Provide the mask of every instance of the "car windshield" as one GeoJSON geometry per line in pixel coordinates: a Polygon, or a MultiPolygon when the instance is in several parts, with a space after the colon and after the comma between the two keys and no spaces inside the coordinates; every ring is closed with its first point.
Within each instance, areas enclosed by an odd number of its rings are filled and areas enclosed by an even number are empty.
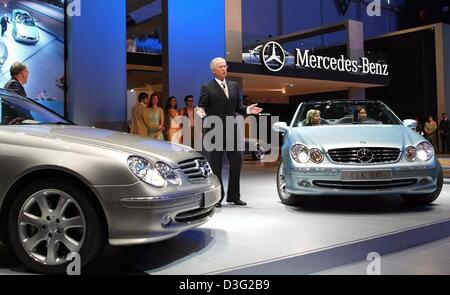
{"type": "Polygon", "coordinates": [[[51,124],[72,125],[72,123],[35,102],[31,100],[17,96],[0,95],[0,119],[1,125],[24,125],[47,124],[51,124]]]}
{"type": "Polygon", "coordinates": [[[23,24],[26,26],[34,27],[35,25],[35,23],[33,19],[28,18],[23,20],[23,24]]]}
{"type": "Polygon", "coordinates": [[[297,127],[303,126],[324,125],[366,124],[393,125],[398,125],[403,124],[396,116],[386,105],[380,102],[360,101],[345,101],[331,102],[303,103],[301,106],[293,125],[297,127]]]}
{"type": "Polygon", "coordinates": [[[16,21],[18,24],[22,24],[26,26],[35,26],[35,24],[34,19],[27,15],[25,15],[18,13],[16,16],[16,21]]]}

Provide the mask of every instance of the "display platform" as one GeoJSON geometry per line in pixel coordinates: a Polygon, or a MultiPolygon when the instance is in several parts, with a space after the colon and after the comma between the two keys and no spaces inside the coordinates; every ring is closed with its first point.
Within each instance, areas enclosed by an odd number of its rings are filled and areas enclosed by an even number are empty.
{"type": "MultiPolygon", "coordinates": [[[[166,241],[140,246],[110,248],[86,273],[130,273],[164,275],[233,274],[308,274],[366,259],[368,253],[377,252],[381,255],[450,236],[450,180],[446,180],[441,197],[430,207],[411,207],[406,205],[399,196],[346,198],[338,197],[317,197],[309,199],[304,207],[291,207],[281,204],[277,195],[275,181],[276,168],[272,165],[265,166],[257,164],[245,163],[241,182],[242,192],[242,199],[248,202],[248,207],[225,205],[217,210],[212,219],[202,226],[166,241]]],[[[0,246],[0,273],[25,273],[25,269],[11,257],[11,252],[0,246]]]]}

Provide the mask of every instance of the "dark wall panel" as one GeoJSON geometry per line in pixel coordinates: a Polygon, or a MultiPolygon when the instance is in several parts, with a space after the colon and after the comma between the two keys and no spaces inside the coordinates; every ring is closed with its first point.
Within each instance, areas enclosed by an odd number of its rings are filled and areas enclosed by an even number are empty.
{"type": "Polygon", "coordinates": [[[433,115],[436,119],[437,105],[436,79],[435,42],[433,30],[426,30],[382,39],[367,41],[365,45],[367,49],[385,53],[387,58],[390,69],[390,86],[366,90],[366,97],[369,99],[379,99],[385,101],[402,119],[419,117],[423,121],[429,115],[433,115]]]}

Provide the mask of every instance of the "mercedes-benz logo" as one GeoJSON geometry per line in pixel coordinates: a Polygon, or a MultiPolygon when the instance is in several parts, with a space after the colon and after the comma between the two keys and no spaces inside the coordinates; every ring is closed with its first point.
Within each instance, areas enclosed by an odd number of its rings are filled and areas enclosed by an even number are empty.
{"type": "Polygon", "coordinates": [[[267,69],[271,71],[276,72],[280,71],[284,66],[286,58],[285,53],[283,47],[278,43],[273,41],[269,41],[271,42],[266,43],[261,50],[260,56],[261,62],[267,69]]]}
{"type": "Polygon", "coordinates": [[[203,177],[207,178],[208,176],[208,172],[205,166],[200,166],[200,170],[203,176],[203,177]]]}
{"type": "Polygon", "coordinates": [[[211,174],[212,173],[211,169],[209,165],[206,161],[197,159],[195,160],[196,164],[196,168],[199,169],[203,177],[208,178],[211,174]]]}
{"type": "Polygon", "coordinates": [[[368,163],[372,161],[374,156],[371,150],[370,150],[366,148],[361,148],[363,149],[358,150],[357,155],[357,159],[362,163],[368,163]]]}

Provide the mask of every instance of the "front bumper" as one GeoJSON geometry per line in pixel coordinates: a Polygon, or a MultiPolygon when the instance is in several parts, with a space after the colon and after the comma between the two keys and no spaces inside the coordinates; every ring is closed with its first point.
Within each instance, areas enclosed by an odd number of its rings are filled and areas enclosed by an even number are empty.
{"type": "Polygon", "coordinates": [[[17,34],[15,34],[14,37],[15,40],[19,42],[30,44],[36,44],[39,40],[39,38],[30,37],[24,36],[17,34]]]}
{"type": "Polygon", "coordinates": [[[171,191],[157,190],[142,182],[137,183],[130,186],[118,186],[94,187],[101,199],[108,224],[109,236],[109,241],[111,245],[117,246],[149,243],[164,240],[175,236],[182,232],[196,227],[206,222],[214,213],[214,206],[220,199],[221,188],[220,183],[216,176],[212,176],[209,180],[199,184],[185,183],[176,189],[171,191]]]}
{"type": "Polygon", "coordinates": [[[424,165],[407,163],[402,164],[396,163],[392,164],[367,166],[353,165],[342,165],[314,166],[298,168],[294,167],[286,168],[284,172],[286,180],[286,191],[295,195],[375,195],[398,194],[425,194],[434,192],[437,188],[437,170],[436,163],[432,162],[424,165]],[[392,180],[370,181],[347,181],[342,180],[342,171],[375,171],[377,170],[392,170],[392,180]]]}

